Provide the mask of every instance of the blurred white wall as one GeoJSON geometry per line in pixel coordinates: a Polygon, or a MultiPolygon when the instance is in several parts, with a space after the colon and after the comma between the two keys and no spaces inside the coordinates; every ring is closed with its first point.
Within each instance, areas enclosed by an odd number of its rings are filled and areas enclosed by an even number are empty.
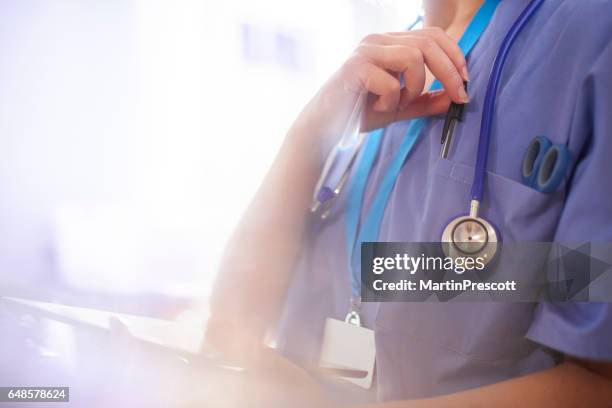
{"type": "Polygon", "coordinates": [[[192,296],[208,293],[224,244],[262,178],[292,120],[325,79],[341,64],[364,34],[375,31],[401,30],[409,24],[421,7],[419,0],[314,0],[308,1],[278,0],[241,1],[149,0],[0,0],[0,166],[0,285],[34,285],[47,279],[63,279],[73,286],[109,292],[135,293],[145,291],[192,296]]]}

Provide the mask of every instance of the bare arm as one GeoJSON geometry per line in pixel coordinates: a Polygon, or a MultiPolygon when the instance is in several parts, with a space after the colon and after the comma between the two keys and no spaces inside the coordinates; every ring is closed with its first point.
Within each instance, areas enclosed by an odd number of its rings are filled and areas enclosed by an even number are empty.
{"type": "MultiPolygon", "coordinates": [[[[576,407],[603,408],[612,408],[612,363],[581,360],[566,357],[566,362],[552,368],[527,375],[481,387],[446,395],[424,399],[395,401],[367,405],[360,408],[482,408],[489,407],[510,408],[519,407],[532,408],[572,408],[576,407]]],[[[249,392],[243,395],[249,406],[258,407],[281,406],[301,406],[315,408],[349,408],[345,405],[331,400],[326,393],[303,369],[286,360],[272,350],[263,350],[257,362],[258,370],[253,372],[253,377],[249,384],[249,392]]]]}
{"type": "Polygon", "coordinates": [[[254,337],[261,338],[269,325],[276,317],[291,277],[290,271],[295,263],[301,247],[311,198],[323,159],[322,151],[314,139],[309,137],[307,124],[296,123],[288,134],[265,180],[247,210],[226,249],[219,278],[216,284],[211,305],[211,315],[224,323],[235,322],[248,327],[241,327],[254,337]]]}
{"type": "Polygon", "coordinates": [[[425,408],[468,407],[472,408],[487,407],[536,407],[540,408],[551,407],[559,408],[570,407],[612,407],[612,363],[601,363],[571,359],[556,367],[536,373],[486,386],[448,395],[420,400],[402,401],[372,405],[367,408],[425,408]]]}
{"type": "Polygon", "coordinates": [[[207,335],[208,342],[227,349],[229,339],[245,344],[260,341],[268,328],[274,325],[279,314],[296,260],[302,247],[310,202],[324,159],[332,144],[330,140],[340,133],[359,93],[366,90],[370,95],[362,120],[362,128],[370,129],[382,126],[395,120],[440,113],[447,109],[450,101],[465,102],[467,97],[464,93],[463,82],[467,75],[465,58],[455,42],[439,29],[432,28],[415,32],[369,35],[338,72],[328,81],[300,115],[290,130],[265,180],[240,223],[227,248],[213,295],[207,335]],[[446,91],[433,94],[422,94],[425,82],[426,67],[441,81],[446,91]],[[407,80],[404,88],[400,87],[399,76],[402,72],[407,80]]]}

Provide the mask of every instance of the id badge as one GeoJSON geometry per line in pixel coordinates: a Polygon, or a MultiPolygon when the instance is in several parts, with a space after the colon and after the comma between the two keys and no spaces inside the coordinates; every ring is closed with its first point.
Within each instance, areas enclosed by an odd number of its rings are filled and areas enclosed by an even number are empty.
{"type": "Polygon", "coordinates": [[[373,373],[375,361],[375,342],[374,331],[363,327],[361,327],[331,318],[326,318],[325,327],[320,357],[320,365],[330,367],[341,367],[351,369],[367,371],[367,376],[363,378],[355,378],[341,377],[341,378],[365,389],[369,389],[372,384],[373,373]]]}

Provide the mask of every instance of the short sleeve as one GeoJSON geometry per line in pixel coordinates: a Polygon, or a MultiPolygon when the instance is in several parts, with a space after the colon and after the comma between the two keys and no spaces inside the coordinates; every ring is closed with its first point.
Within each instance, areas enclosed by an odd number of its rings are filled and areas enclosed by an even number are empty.
{"type": "MultiPolygon", "coordinates": [[[[610,42],[594,63],[585,78],[583,88],[577,101],[569,142],[570,150],[577,153],[574,169],[568,182],[566,200],[555,235],[555,243],[585,243],[589,242],[610,243],[608,248],[612,247],[612,42],[610,42]]],[[[533,321],[527,333],[529,339],[569,355],[587,359],[612,361],[612,303],[567,303],[543,303],[538,305],[533,321]]],[[[612,251],[605,251],[599,255],[609,259],[602,259],[612,265],[612,251]]],[[[607,270],[602,277],[607,284],[612,281],[612,270],[607,270]]]]}
{"type": "Polygon", "coordinates": [[[542,303],[537,306],[535,318],[528,332],[527,337],[532,340],[568,355],[591,360],[612,361],[612,304],[606,303],[542,303]]]}

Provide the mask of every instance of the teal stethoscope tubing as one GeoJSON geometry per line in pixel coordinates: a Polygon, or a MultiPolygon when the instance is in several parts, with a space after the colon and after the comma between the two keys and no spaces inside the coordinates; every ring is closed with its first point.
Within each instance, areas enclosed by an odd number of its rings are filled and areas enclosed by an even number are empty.
{"type": "MultiPolygon", "coordinates": [[[[362,202],[368,177],[381,141],[384,129],[380,129],[370,134],[366,143],[360,165],[350,186],[347,213],[346,236],[352,297],[358,300],[360,293],[361,280],[360,273],[361,243],[375,241],[378,237],[387,202],[400,171],[408,155],[414,146],[426,122],[422,117],[412,121],[398,150],[391,162],[359,231],[358,231],[362,202]]],[[[474,201],[481,202],[484,194],[484,183],[496,96],[506,58],[515,40],[527,23],[545,0],[532,0],[523,11],[506,35],[496,56],[490,76],[485,97],[474,177],[471,194],[474,201]]],[[[461,38],[459,45],[463,52],[467,56],[488,25],[500,0],[487,0],[479,10],[461,38]]],[[[441,88],[437,81],[431,86],[432,90],[441,88]]]]}

